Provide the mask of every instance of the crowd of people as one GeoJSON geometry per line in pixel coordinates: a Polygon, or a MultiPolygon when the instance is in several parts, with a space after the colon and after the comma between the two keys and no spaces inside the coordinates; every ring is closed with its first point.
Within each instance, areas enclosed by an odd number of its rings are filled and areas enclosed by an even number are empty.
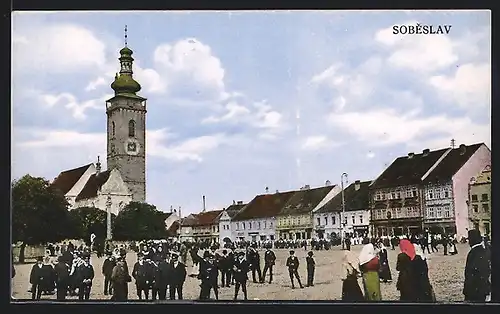
{"type": "MultiPolygon", "coordinates": [[[[106,255],[101,271],[104,281],[104,295],[109,295],[112,301],[128,301],[129,283],[133,282],[139,300],[150,300],[183,299],[183,288],[187,275],[200,281],[199,300],[219,298],[219,289],[234,286],[234,300],[238,298],[241,291],[244,300],[248,299],[247,283],[250,279],[255,283],[272,283],[276,256],[273,249],[291,248],[286,265],[292,288],[304,288],[298,271],[300,263],[293,249],[310,249],[305,260],[307,275],[306,286],[314,286],[315,261],[313,250],[328,249],[333,244],[321,239],[309,241],[287,241],[283,240],[260,242],[239,241],[220,244],[206,241],[190,243],[183,243],[172,241],[146,241],[113,247],[108,243],[100,255],[106,255]],[[131,273],[126,260],[127,251],[134,251],[138,256],[131,273]],[[186,264],[189,256],[193,265],[188,271],[186,264]],[[262,267],[259,249],[264,249],[262,267]]],[[[400,300],[408,302],[435,302],[434,291],[429,280],[426,249],[428,254],[438,252],[438,242],[443,245],[445,255],[458,253],[453,237],[444,237],[428,234],[421,236],[413,236],[372,238],[368,244],[365,237],[353,243],[365,243],[358,257],[351,250],[350,236],[344,239],[344,249],[342,283],[342,300],[351,302],[382,300],[381,283],[391,283],[392,279],[387,247],[400,248],[395,267],[399,274],[396,286],[400,293],[400,300]],[[362,278],[362,290],[358,283],[358,278],[362,278]]],[[[81,301],[90,299],[93,281],[96,273],[90,260],[91,248],[85,245],[76,246],[64,243],[60,246],[49,246],[45,257],[39,257],[31,272],[30,277],[32,300],[40,299],[42,295],[57,294],[57,300],[64,300],[69,296],[77,296],[81,301]]],[[[471,301],[484,301],[489,292],[490,255],[488,242],[475,230],[470,230],[468,239],[471,247],[467,260],[464,288],[465,299],[471,301]]]]}

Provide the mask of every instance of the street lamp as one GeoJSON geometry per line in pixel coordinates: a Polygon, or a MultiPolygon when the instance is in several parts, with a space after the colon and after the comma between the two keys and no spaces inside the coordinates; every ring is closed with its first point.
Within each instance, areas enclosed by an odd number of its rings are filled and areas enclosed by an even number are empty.
{"type": "Polygon", "coordinates": [[[112,206],[111,196],[108,196],[106,202],[107,223],[107,235],[106,237],[109,242],[112,238],[111,225],[111,204],[112,206]]]}
{"type": "Polygon", "coordinates": [[[344,220],[345,216],[345,206],[344,187],[344,179],[347,185],[348,179],[348,174],[344,172],[341,176],[341,191],[342,205],[342,209],[341,222],[342,226],[341,235],[341,241],[342,249],[344,249],[345,243],[344,245],[345,228],[345,224],[344,220]]]}

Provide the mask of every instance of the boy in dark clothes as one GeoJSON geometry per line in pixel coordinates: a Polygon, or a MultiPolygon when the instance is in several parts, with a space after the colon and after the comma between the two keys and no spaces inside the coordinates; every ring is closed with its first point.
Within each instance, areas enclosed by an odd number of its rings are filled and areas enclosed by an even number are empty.
{"type": "Polygon", "coordinates": [[[314,286],[313,281],[314,283],[315,264],[315,261],[313,257],[313,252],[309,250],[308,255],[306,258],[307,272],[307,285],[305,286],[309,287],[314,286]]]}
{"type": "Polygon", "coordinates": [[[298,272],[299,262],[298,258],[293,254],[295,253],[292,249],[290,252],[290,256],[287,258],[286,265],[288,268],[290,279],[291,279],[292,289],[295,289],[294,282],[293,278],[295,277],[297,280],[299,284],[300,288],[303,288],[298,272]]]}
{"type": "Polygon", "coordinates": [[[102,273],[104,277],[104,295],[113,294],[112,289],[111,277],[114,266],[116,266],[116,263],[110,251],[106,253],[107,256],[102,266],[102,273]]]}
{"type": "Polygon", "coordinates": [[[76,271],[77,273],[77,278],[79,287],[78,288],[78,292],[79,300],[89,300],[91,290],[92,286],[92,282],[95,274],[93,266],[90,263],[90,254],[85,254],[83,257],[83,262],[76,271]]]}
{"type": "Polygon", "coordinates": [[[43,268],[43,257],[38,257],[37,259],[37,263],[33,266],[30,275],[30,284],[32,285],[31,290],[32,296],[32,300],[39,300],[41,296],[42,291],[40,286],[44,280],[43,275],[42,266],[43,268]]]}

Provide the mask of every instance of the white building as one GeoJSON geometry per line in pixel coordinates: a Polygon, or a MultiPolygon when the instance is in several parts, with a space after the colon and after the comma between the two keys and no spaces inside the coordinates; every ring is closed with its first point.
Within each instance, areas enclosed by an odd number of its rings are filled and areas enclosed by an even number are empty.
{"type": "Polygon", "coordinates": [[[196,223],[196,218],[194,214],[191,214],[186,217],[181,219],[181,225],[179,234],[179,238],[181,242],[182,242],[186,241],[191,242],[195,241],[194,230],[194,226],[196,223]]]}
{"type": "Polygon", "coordinates": [[[247,205],[242,202],[240,201],[232,203],[234,204],[223,210],[218,219],[219,221],[219,243],[224,243],[228,239],[233,242],[237,237],[236,230],[234,229],[235,225],[231,223],[231,221],[243,207],[247,205]]]}
{"type": "Polygon", "coordinates": [[[51,184],[65,194],[70,205],[69,209],[84,207],[94,207],[105,211],[109,208],[111,212],[116,215],[132,200],[132,195],[123,180],[120,173],[117,169],[109,170],[102,172],[100,170],[100,164],[99,161],[96,165],[92,164],[62,172],[59,175],[51,184]]]}
{"type": "Polygon", "coordinates": [[[487,166],[491,164],[491,150],[483,143],[466,146],[462,144],[457,148],[449,148],[435,165],[428,170],[426,174],[422,177],[424,201],[423,203],[424,211],[424,226],[431,231],[436,232],[445,232],[449,234],[457,234],[458,238],[467,237],[467,231],[470,223],[468,201],[469,184],[471,179],[479,173],[487,166]]]}
{"type": "Polygon", "coordinates": [[[232,222],[232,228],[234,228],[236,236],[234,240],[257,241],[276,240],[276,221],[275,217],[265,217],[261,218],[248,219],[237,221],[232,222]]]}
{"type": "Polygon", "coordinates": [[[370,218],[369,195],[369,186],[371,181],[362,182],[358,180],[344,189],[344,196],[345,208],[343,213],[342,202],[342,191],[334,196],[332,199],[313,213],[313,223],[316,237],[328,239],[335,235],[340,237],[342,232],[350,234],[353,236],[361,236],[368,235],[369,231],[370,218]]]}

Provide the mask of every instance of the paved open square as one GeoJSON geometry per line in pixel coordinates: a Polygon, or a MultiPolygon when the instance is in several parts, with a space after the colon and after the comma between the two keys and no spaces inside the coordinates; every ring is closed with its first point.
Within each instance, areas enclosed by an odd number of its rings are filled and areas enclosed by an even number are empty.
{"type": "MultiPolygon", "coordinates": [[[[285,264],[288,253],[287,249],[275,250],[277,258],[274,273],[274,282],[270,284],[255,284],[250,280],[248,286],[248,299],[271,300],[340,300],[342,285],[340,278],[343,252],[337,247],[332,250],[326,251],[314,251],[316,263],[315,286],[302,289],[292,289],[285,264]]],[[[442,250],[438,253],[432,253],[428,259],[430,281],[433,285],[437,302],[459,302],[463,300],[462,290],[463,286],[465,261],[470,246],[463,244],[457,244],[459,254],[452,256],[444,256],[442,250]]],[[[32,264],[16,265],[16,275],[13,281],[13,296],[18,299],[30,299],[32,294],[28,292],[30,287],[29,277],[32,264]]],[[[381,288],[383,300],[398,300],[399,294],[396,288],[396,282],[398,274],[396,270],[396,260],[399,249],[394,250],[389,249],[388,251],[393,283],[382,284],[381,288]]],[[[92,261],[96,274],[93,283],[90,299],[110,299],[103,294],[103,277],[101,273],[103,259],[93,256],[92,261]]],[[[200,281],[194,278],[188,277],[184,285],[184,298],[192,300],[198,298],[200,290],[199,286],[200,281]]],[[[301,263],[299,270],[302,282],[306,281],[305,259],[307,251],[297,248],[296,253],[301,263]]],[[[234,293],[234,287],[219,289],[219,300],[232,300],[234,293]]],[[[126,258],[131,272],[136,259],[136,253],[129,253],[126,258]]],[[[135,286],[133,282],[129,284],[129,299],[137,299],[135,286]]],[[[353,246],[353,252],[359,253],[362,246],[353,246]]],[[[42,296],[42,299],[51,299],[55,300],[55,296],[42,296]]],[[[188,273],[193,263],[189,258],[188,263],[188,273]]],[[[263,259],[263,250],[259,254],[263,259]]],[[[251,280],[251,272],[248,276],[251,280]]],[[[75,296],[68,299],[76,299],[75,296]]]]}

